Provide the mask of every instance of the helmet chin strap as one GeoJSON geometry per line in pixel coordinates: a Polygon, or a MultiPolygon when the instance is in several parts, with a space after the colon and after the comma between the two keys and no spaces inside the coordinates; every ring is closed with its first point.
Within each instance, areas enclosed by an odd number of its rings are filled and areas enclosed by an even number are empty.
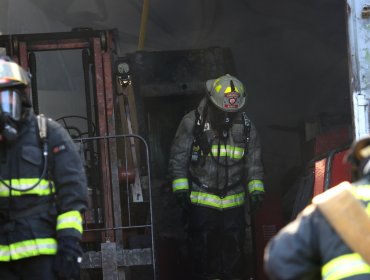
{"type": "Polygon", "coordinates": [[[17,129],[13,127],[8,124],[6,124],[3,131],[3,135],[5,139],[9,141],[13,141],[17,138],[18,134],[18,130],[17,129]]]}

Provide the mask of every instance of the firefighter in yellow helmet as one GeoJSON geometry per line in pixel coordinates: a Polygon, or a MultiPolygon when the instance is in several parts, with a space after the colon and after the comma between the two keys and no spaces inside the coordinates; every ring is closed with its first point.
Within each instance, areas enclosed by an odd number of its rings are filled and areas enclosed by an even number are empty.
{"type": "Polygon", "coordinates": [[[255,126],[245,113],[246,93],[244,86],[236,77],[226,74],[216,79],[208,80],[206,84],[207,93],[197,108],[184,116],[178,128],[171,148],[169,166],[172,181],[173,191],[188,218],[191,258],[193,265],[193,274],[191,279],[242,279],[244,264],[242,263],[245,228],[245,201],[248,196],[254,209],[262,202],[264,194],[263,178],[264,174],[261,159],[261,147],[255,126]]]}
{"type": "Polygon", "coordinates": [[[308,206],[298,215],[296,219],[279,231],[277,235],[270,240],[265,251],[265,270],[270,280],[299,279],[325,279],[329,280],[346,279],[361,280],[370,278],[369,228],[370,186],[370,134],[353,143],[347,154],[347,161],[352,165],[354,183],[344,182],[315,197],[312,204],[308,206]]]}
{"type": "Polygon", "coordinates": [[[82,162],[75,146],[67,132],[56,122],[43,116],[34,116],[28,91],[30,83],[29,74],[17,64],[7,57],[0,57],[0,279],[34,279],[42,280],[65,279],[77,279],[79,275],[79,264],[83,255],[79,244],[82,234],[82,218],[81,213],[85,210],[87,202],[87,185],[82,162]]]}

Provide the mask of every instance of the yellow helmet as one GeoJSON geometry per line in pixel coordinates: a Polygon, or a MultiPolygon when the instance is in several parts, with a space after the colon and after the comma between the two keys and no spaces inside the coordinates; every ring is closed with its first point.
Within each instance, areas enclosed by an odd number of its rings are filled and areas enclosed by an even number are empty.
{"type": "Polygon", "coordinates": [[[236,112],[241,110],[244,106],[246,102],[246,93],[243,85],[238,79],[233,76],[227,74],[215,79],[207,80],[206,85],[210,100],[216,107],[223,111],[228,112],[236,112]]]}
{"type": "Polygon", "coordinates": [[[1,57],[0,58],[0,89],[4,88],[19,87],[27,87],[30,83],[30,78],[28,73],[20,66],[16,63],[12,61],[9,57],[5,56],[1,57]]]}

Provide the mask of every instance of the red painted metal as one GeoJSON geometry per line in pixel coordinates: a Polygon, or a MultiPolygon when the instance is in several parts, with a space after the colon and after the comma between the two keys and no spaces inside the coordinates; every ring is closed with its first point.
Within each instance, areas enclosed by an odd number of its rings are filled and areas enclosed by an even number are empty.
{"type": "Polygon", "coordinates": [[[27,43],[25,42],[19,42],[19,63],[24,69],[28,69],[29,65],[28,64],[28,56],[27,43]]]}
{"type": "MultiPolygon", "coordinates": [[[[108,135],[116,135],[115,126],[114,101],[113,87],[112,68],[112,54],[110,48],[113,46],[111,33],[106,37],[107,49],[102,55],[104,83],[105,102],[107,132],[108,135]]],[[[109,155],[111,164],[110,167],[111,184],[112,188],[112,194],[113,216],[115,227],[122,227],[121,203],[120,198],[119,179],[119,175],[117,161],[118,163],[116,150],[109,149],[110,153],[109,155]]],[[[123,236],[122,231],[115,231],[116,242],[121,243],[123,242],[123,236]]],[[[110,147],[116,147],[116,139],[112,138],[108,140],[110,147]]]]}
{"type": "Polygon", "coordinates": [[[73,39],[75,40],[59,40],[58,42],[52,41],[47,41],[39,42],[36,44],[29,44],[28,49],[30,51],[34,51],[63,50],[82,49],[90,47],[90,43],[85,40],[81,41],[83,40],[73,39]]]}
{"type": "Polygon", "coordinates": [[[314,173],[314,181],[313,196],[315,196],[321,193],[325,190],[325,176],[327,159],[325,158],[315,162],[314,173]]]}
{"type": "Polygon", "coordinates": [[[351,180],[351,170],[350,165],[344,162],[344,157],[350,143],[350,132],[349,127],[342,127],[319,134],[315,139],[314,146],[314,157],[321,157],[314,164],[315,179],[313,189],[313,197],[336,185],[343,181],[347,180],[347,181],[351,180]]]}
{"type": "MultiPolygon", "coordinates": [[[[92,38],[92,45],[95,75],[95,89],[97,100],[97,106],[99,114],[98,116],[99,128],[99,134],[103,136],[108,135],[107,120],[106,104],[104,88],[104,77],[101,45],[100,42],[100,38],[92,38]]],[[[104,140],[101,140],[100,145],[100,165],[102,177],[101,180],[104,187],[103,197],[104,221],[106,228],[113,228],[114,224],[113,219],[112,194],[112,186],[107,182],[111,182],[110,172],[109,167],[108,142],[104,140]]],[[[115,241],[114,231],[110,230],[103,233],[105,240],[110,241],[115,241]]]]}
{"type": "Polygon", "coordinates": [[[346,145],[347,144],[348,144],[350,138],[350,134],[349,127],[345,126],[346,127],[342,127],[330,130],[319,134],[315,137],[314,146],[313,157],[318,157],[316,156],[324,155],[330,151],[346,145]]]}

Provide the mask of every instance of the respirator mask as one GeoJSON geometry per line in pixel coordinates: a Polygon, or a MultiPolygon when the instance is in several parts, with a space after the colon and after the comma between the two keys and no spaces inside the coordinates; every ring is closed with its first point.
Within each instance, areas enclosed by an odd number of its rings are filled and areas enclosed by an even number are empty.
{"type": "Polygon", "coordinates": [[[11,141],[17,138],[18,132],[18,125],[21,118],[22,112],[22,108],[21,91],[18,89],[0,89],[0,133],[6,140],[11,141]]]}
{"type": "Polygon", "coordinates": [[[232,125],[232,123],[237,113],[233,113],[222,111],[212,104],[210,104],[209,109],[209,114],[211,122],[212,127],[213,127],[220,132],[223,137],[225,137],[228,135],[223,135],[228,132],[232,125]]]}

